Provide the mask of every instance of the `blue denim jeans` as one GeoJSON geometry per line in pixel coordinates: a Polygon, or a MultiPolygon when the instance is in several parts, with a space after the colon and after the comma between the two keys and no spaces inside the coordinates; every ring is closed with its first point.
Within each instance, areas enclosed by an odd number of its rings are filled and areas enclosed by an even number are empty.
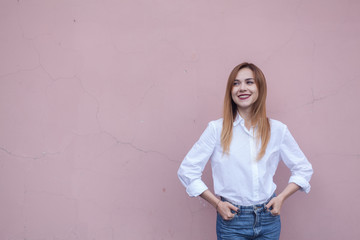
{"type": "MultiPolygon", "coordinates": [[[[240,210],[235,216],[232,220],[223,220],[219,213],[217,213],[217,221],[216,225],[217,239],[220,240],[254,240],[252,239],[261,240],[278,240],[280,236],[281,227],[280,216],[273,216],[270,212],[271,209],[264,209],[267,203],[251,206],[241,206],[233,204],[235,206],[239,208],[240,210]]],[[[226,200],[222,198],[222,201],[226,201],[226,200]]]]}

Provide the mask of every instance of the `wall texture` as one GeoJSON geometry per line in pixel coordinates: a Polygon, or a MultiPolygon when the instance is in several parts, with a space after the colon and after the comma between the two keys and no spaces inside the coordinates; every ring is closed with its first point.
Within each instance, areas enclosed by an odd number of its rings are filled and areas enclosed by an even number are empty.
{"type": "MultiPolygon", "coordinates": [[[[282,240],[355,239],[360,233],[358,223],[360,191],[358,170],[360,166],[359,137],[360,67],[360,0],[326,0],[309,1],[293,0],[256,1],[245,0],[178,0],[0,0],[0,240],[80,240],[159,239],[215,239],[215,210],[200,198],[188,198],[176,175],[177,169],[184,156],[205,128],[208,121],[221,117],[223,95],[228,74],[235,65],[245,60],[254,62],[264,71],[269,84],[268,115],[286,123],[313,165],[315,172],[312,181],[312,191],[308,195],[299,192],[287,200],[282,210],[282,240]]],[[[286,185],[289,175],[287,168],[281,165],[275,177],[280,190],[286,185]]],[[[203,177],[211,187],[211,174],[208,166],[203,177]]]]}

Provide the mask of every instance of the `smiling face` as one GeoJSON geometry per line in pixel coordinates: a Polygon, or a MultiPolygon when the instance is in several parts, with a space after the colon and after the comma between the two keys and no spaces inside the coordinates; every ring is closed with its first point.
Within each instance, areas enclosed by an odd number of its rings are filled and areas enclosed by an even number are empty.
{"type": "Polygon", "coordinates": [[[253,105],[256,101],[258,98],[258,94],[259,96],[257,85],[256,85],[253,72],[248,68],[243,68],[241,69],[240,69],[233,83],[233,86],[231,91],[232,99],[237,106],[238,110],[241,115],[245,114],[249,114],[251,110],[253,105]]]}

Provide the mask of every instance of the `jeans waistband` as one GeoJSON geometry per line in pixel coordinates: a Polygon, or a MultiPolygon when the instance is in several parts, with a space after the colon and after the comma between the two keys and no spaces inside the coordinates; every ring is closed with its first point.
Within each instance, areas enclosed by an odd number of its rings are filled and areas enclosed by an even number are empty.
{"type": "Polygon", "coordinates": [[[251,211],[259,209],[266,209],[265,207],[268,202],[274,197],[277,195],[274,192],[272,195],[266,202],[259,204],[247,206],[244,206],[232,203],[232,202],[221,196],[221,200],[224,201],[226,201],[230,203],[236,207],[243,211],[246,210],[251,210],[251,211]]]}

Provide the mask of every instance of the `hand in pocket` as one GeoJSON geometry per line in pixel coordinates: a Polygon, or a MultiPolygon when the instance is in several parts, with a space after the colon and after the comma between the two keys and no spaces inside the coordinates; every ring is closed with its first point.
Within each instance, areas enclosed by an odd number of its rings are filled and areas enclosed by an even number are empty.
{"type": "Polygon", "coordinates": [[[218,213],[220,214],[223,219],[228,221],[229,220],[233,219],[235,215],[236,214],[238,213],[239,209],[230,203],[225,201],[220,201],[217,208],[218,213]],[[232,213],[233,210],[235,213],[232,213]]]}

